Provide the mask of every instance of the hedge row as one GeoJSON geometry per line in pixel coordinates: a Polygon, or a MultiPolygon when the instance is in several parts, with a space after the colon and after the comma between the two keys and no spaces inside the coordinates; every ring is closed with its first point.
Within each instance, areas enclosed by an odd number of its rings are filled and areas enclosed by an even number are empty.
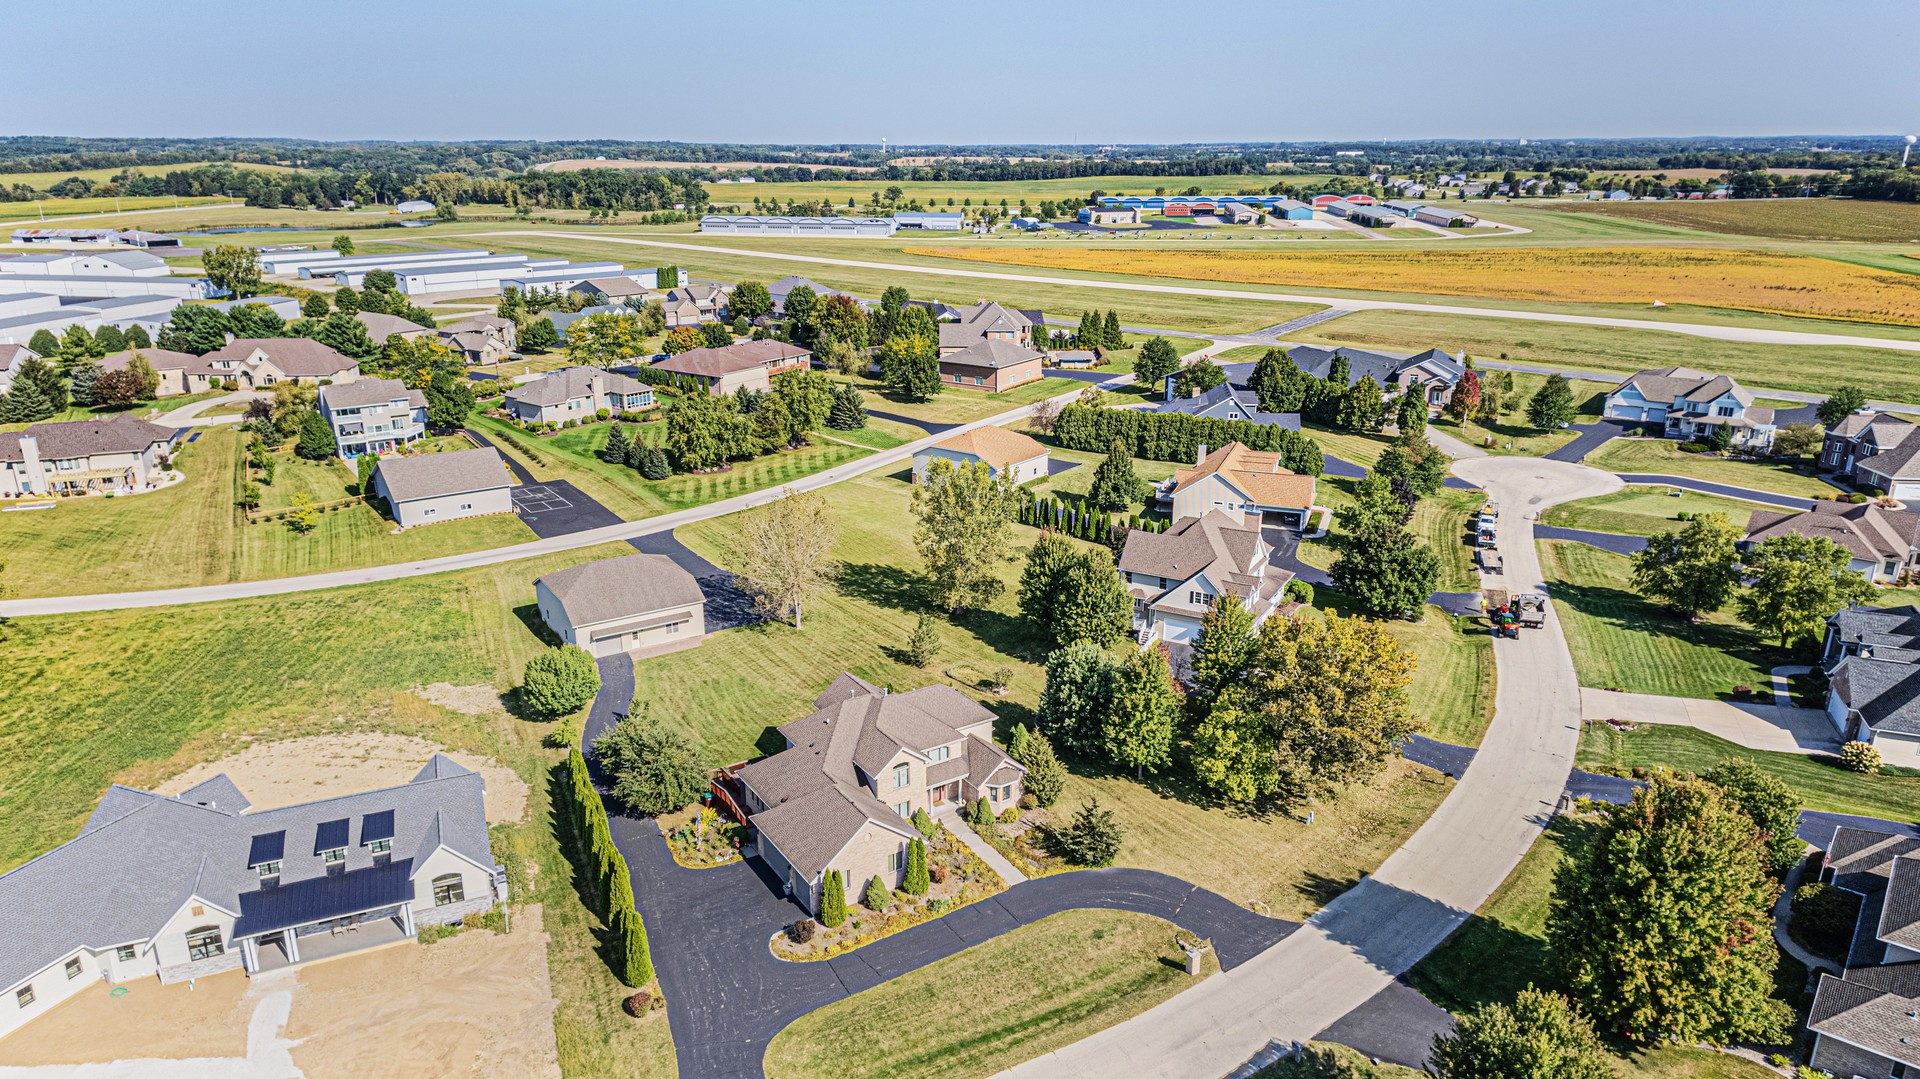
{"type": "Polygon", "coordinates": [[[617,976],[629,987],[643,986],[655,978],[642,919],[635,907],[629,867],[613,841],[604,802],[593,787],[583,755],[577,746],[571,750],[568,761],[575,832],[592,868],[596,899],[601,902],[606,922],[616,938],[613,951],[617,976]]]}
{"type": "Polygon", "coordinates": [[[1048,528],[1076,538],[1105,544],[1117,550],[1123,545],[1128,531],[1164,532],[1171,523],[1165,520],[1156,521],[1136,515],[1115,522],[1109,514],[1081,505],[1066,504],[1055,498],[1029,499],[1021,507],[1018,517],[1020,523],[1035,527],[1048,528]]]}
{"type": "Polygon", "coordinates": [[[1275,425],[1263,425],[1244,420],[1226,420],[1198,417],[1183,413],[1161,413],[1127,409],[1111,409],[1072,404],[1062,409],[1051,434],[1067,449],[1105,454],[1117,438],[1135,458],[1193,464],[1202,445],[1214,450],[1231,442],[1239,442],[1251,449],[1279,453],[1284,467],[1298,474],[1319,476],[1325,467],[1320,447],[1307,435],[1275,425]]]}

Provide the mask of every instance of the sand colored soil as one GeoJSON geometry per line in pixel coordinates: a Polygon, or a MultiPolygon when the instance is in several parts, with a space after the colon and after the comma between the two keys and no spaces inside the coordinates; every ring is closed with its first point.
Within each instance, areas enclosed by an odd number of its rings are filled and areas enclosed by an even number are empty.
{"type": "Polygon", "coordinates": [[[116,999],[104,983],[91,988],[0,1042],[0,1066],[95,1064],[103,1076],[134,1074],[161,1060],[209,1060],[227,1064],[248,1056],[247,1024],[271,994],[292,990],[291,1016],[279,1037],[300,1042],[292,1051],[293,1062],[308,1079],[364,1079],[369,1076],[559,1076],[542,909],[531,905],[515,910],[511,936],[474,929],[427,946],[406,942],[249,979],[238,970],[199,980],[195,989],[141,978],[116,999]]]}
{"type": "Polygon", "coordinates": [[[142,979],[128,984],[124,995],[113,998],[109,984],[99,982],[0,1041],[0,1066],[92,1063],[128,1058],[220,1058],[245,1056],[247,1047],[247,1027],[257,995],[245,973],[234,971],[199,979],[191,989],[184,983],[161,985],[157,979],[142,979]]]}
{"type": "Polygon", "coordinates": [[[474,929],[428,946],[404,944],[302,968],[286,1037],[305,1040],[291,1054],[308,1079],[363,1079],[372,1075],[558,1077],[559,1072],[541,907],[518,908],[511,936],[474,929]]]}
{"type": "MultiPolygon", "coordinates": [[[[325,735],[258,743],[220,760],[193,767],[154,788],[162,794],[176,794],[224,772],[258,809],[295,804],[406,783],[441,747],[423,739],[387,733],[365,732],[352,734],[325,735]]],[[[486,810],[489,823],[513,822],[525,817],[528,787],[517,774],[487,758],[452,751],[447,755],[461,765],[481,773],[486,783],[486,810]]]]}

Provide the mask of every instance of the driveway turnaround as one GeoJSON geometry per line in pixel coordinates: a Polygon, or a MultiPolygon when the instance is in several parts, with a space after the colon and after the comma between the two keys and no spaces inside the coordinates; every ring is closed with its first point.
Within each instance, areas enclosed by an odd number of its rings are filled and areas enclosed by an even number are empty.
{"type": "MultiPolygon", "coordinates": [[[[1544,628],[1494,643],[1499,674],[1495,719],[1456,788],[1430,819],[1372,875],[1334,900],[1276,946],[1134,1018],[1006,1073],[1024,1077],[1175,1077],[1224,1075],[1276,1042],[1310,1039],[1379,994],[1462,923],[1508,875],[1543,829],[1568,783],[1579,730],[1579,688],[1558,618],[1550,611],[1544,628]]],[[[1617,478],[1582,466],[1515,457],[1480,457],[1456,462],[1455,469],[1506,507],[1524,509],[1502,532],[1506,587],[1523,592],[1544,589],[1532,535],[1532,519],[1549,504],[1619,490],[1617,478]]]]}
{"type": "Polygon", "coordinates": [[[249,403],[255,400],[270,399],[271,393],[255,391],[238,391],[182,406],[153,418],[151,422],[163,426],[176,428],[242,423],[246,417],[238,413],[213,416],[202,415],[205,411],[218,406],[249,403]]]}
{"type": "Polygon", "coordinates": [[[1668,486],[1773,506],[1786,509],[1807,510],[1813,508],[1814,500],[1801,497],[1783,495],[1772,492],[1705,481],[1686,477],[1657,474],[1641,474],[1621,473],[1618,477],[1626,484],[1668,486]]]}
{"type": "Polygon", "coordinates": [[[664,555],[694,577],[705,598],[705,629],[709,633],[756,623],[766,619],[757,609],[753,599],[741,585],[735,574],[711,562],[690,549],[671,532],[637,537],[628,541],[636,550],[647,553],[664,555]]]}

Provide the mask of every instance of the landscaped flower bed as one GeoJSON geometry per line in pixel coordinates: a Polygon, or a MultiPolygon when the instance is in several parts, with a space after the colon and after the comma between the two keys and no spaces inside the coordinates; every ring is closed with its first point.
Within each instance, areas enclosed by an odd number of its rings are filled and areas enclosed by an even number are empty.
{"type": "Polygon", "coordinates": [[[689,868],[709,868],[738,861],[742,856],[739,848],[745,837],[745,829],[736,823],[721,820],[714,809],[697,805],[656,819],[678,865],[689,868]]]}
{"type": "Polygon", "coordinates": [[[890,892],[884,907],[876,912],[864,900],[866,880],[847,883],[847,918],[840,926],[831,928],[806,918],[810,931],[789,927],[772,936],[771,947],[777,958],[793,961],[827,960],[1007,889],[1006,883],[941,825],[927,844],[927,862],[932,883],[926,896],[913,896],[897,890],[890,892]]]}
{"type": "Polygon", "coordinates": [[[990,827],[975,825],[973,829],[1029,879],[1069,870],[1075,868],[1047,849],[1044,838],[1046,825],[1050,823],[1052,810],[1039,808],[1019,809],[1014,820],[1008,822],[1004,816],[990,827]]]}

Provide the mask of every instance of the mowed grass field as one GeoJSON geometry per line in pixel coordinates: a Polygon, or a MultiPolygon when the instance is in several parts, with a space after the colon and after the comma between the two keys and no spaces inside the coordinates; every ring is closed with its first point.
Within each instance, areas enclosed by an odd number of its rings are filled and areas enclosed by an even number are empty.
{"type": "MultiPolygon", "coordinates": [[[[940,1079],[956,1076],[986,1076],[1054,1051],[1148,1009],[1196,982],[1183,970],[1184,956],[1174,942],[1175,926],[1152,916],[1122,911],[1076,910],[1053,915],[804,1016],[774,1038],[765,1056],[766,1073],[788,1079],[940,1079]],[[898,1038],[900,1030],[912,1030],[912,1038],[898,1038]]],[[[1202,977],[1218,973],[1218,962],[1209,952],[1202,963],[1202,977]]]]}
{"type": "Polygon", "coordinates": [[[1610,441],[1586,459],[1588,466],[1619,473],[1674,475],[1722,484],[1814,499],[1831,498],[1840,490],[1811,475],[1803,474],[1795,465],[1767,460],[1746,461],[1703,454],[1682,453],[1673,440],[1620,438],[1610,441]]]}
{"type": "MultiPolygon", "coordinates": [[[[52,510],[10,513],[0,519],[0,551],[4,551],[9,585],[22,597],[131,591],[283,577],[413,560],[532,541],[533,533],[511,515],[465,518],[392,534],[393,523],[362,502],[321,514],[317,528],[303,537],[278,520],[248,524],[236,506],[243,468],[240,438],[233,428],[213,427],[179,450],[175,465],[188,478],[174,487],[129,497],[59,500],[52,510]]],[[[284,453],[278,459],[275,485],[262,485],[263,509],[284,509],[298,490],[319,501],[343,499],[354,478],[342,464],[304,462],[284,453]]]]}
{"type": "Polygon", "coordinates": [[[284,173],[298,171],[291,167],[278,165],[224,162],[197,161],[168,165],[142,165],[129,168],[117,167],[31,172],[0,172],[0,186],[23,184],[39,189],[45,189],[62,180],[75,177],[103,184],[126,171],[138,176],[164,176],[169,172],[193,170],[215,164],[228,164],[237,169],[247,169],[265,172],[284,173]]]}
{"type": "Polygon", "coordinates": [[[1920,241],[1920,204],[1821,198],[1676,201],[1611,203],[1578,201],[1554,205],[1555,211],[1596,215],[1724,234],[1775,239],[1894,243],[1920,241]]]}
{"type": "Polygon", "coordinates": [[[1920,272],[1900,273],[1828,259],[1769,251],[1674,247],[1472,248],[1425,247],[1378,250],[1370,246],[1336,251],[1170,250],[1078,246],[905,248],[906,253],[969,261],[1171,278],[1545,302],[1651,304],[1656,301],[1847,321],[1920,326],[1920,272]]]}
{"type": "Polygon", "coordinates": [[[1766,508],[1754,503],[1687,491],[1672,496],[1669,488],[1649,486],[1631,486],[1619,492],[1552,506],[1541,515],[1541,523],[1548,526],[1581,529],[1627,535],[1648,536],[1684,528],[1686,523],[1678,518],[1679,514],[1723,513],[1736,526],[1744,527],[1754,511],[1766,508]]]}
{"type": "Polygon", "coordinates": [[[1730,610],[1717,613],[1690,624],[1632,587],[1628,558],[1572,541],[1543,541],[1540,546],[1542,564],[1582,686],[1680,697],[1723,698],[1737,685],[1766,686],[1772,665],[1804,661],[1780,651],[1738,620],[1730,610]]]}
{"type": "MultiPolygon", "coordinates": [[[[904,645],[926,603],[920,593],[919,560],[912,547],[911,486],[898,474],[865,476],[833,487],[826,495],[839,531],[833,589],[806,606],[800,630],[781,622],[720,633],[693,650],[640,661],[634,706],[684,724],[702,738],[707,760],[718,765],[781,749],[776,726],[809,713],[812,699],[842,671],[903,690],[944,681],[998,713],[1002,738],[1014,722],[1030,722],[1043,685],[1046,644],[1017,613],[1013,590],[1036,529],[1015,528],[1015,552],[998,572],[1008,590],[983,608],[952,619],[939,614],[939,658],[925,669],[906,661],[904,645]],[[1007,695],[995,698],[980,683],[1001,667],[1011,674],[1007,695]]],[[[1116,810],[1128,836],[1118,864],[1154,869],[1203,882],[1238,902],[1261,900],[1280,917],[1302,917],[1331,898],[1328,879],[1350,882],[1376,865],[1424,820],[1449,789],[1441,776],[1398,762],[1377,780],[1320,805],[1314,826],[1280,812],[1240,812],[1212,805],[1174,773],[1141,781],[1090,762],[1071,761],[1072,775],[1061,803],[1069,809],[1091,794],[1116,810]]],[[[1420,625],[1407,628],[1433,634],[1415,644],[1437,685],[1415,692],[1420,712],[1442,693],[1491,708],[1491,671],[1464,640],[1420,625]],[[1429,647],[1447,658],[1424,659],[1429,647]]],[[[721,566],[738,565],[743,514],[682,527],[679,538],[721,566]]]]}
{"type": "Polygon", "coordinates": [[[1688,727],[1648,724],[1623,733],[1601,723],[1585,726],[1576,760],[1578,767],[1623,769],[1663,766],[1682,771],[1702,772],[1731,757],[1747,757],[1791,786],[1804,808],[1910,822],[1920,819],[1920,778],[1913,775],[1862,775],[1848,770],[1831,757],[1753,751],[1725,739],[1688,727]]]}
{"type": "Polygon", "coordinates": [[[535,633],[533,578],[569,565],[632,552],[626,545],[611,545],[463,572],[307,594],[148,610],[14,619],[8,630],[8,661],[0,670],[0,810],[9,824],[0,834],[0,872],[73,837],[112,781],[148,787],[199,763],[220,759],[253,743],[309,735],[379,731],[414,736],[447,748],[487,756],[516,772],[529,788],[525,819],[490,827],[493,853],[507,868],[515,903],[541,903],[555,1007],[554,1028],[564,1075],[672,1076],[676,1063],[666,1022],[637,1023],[620,1012],[621,988],[597,950],[606,930],[578,899],[568,858],[554,834],[548,784],[564,755],[541,744],[552,724],[527,722],[498,711],[475,716],[431,703],[418,690],[436,683],[510,691],[526,661],[545,647],[535,633]]]}
{"type": "Polygon", "coordinates": [[[1290,336],[1290,341],[1329,346],[1347,346],[1409,352],[1437,346],[1451,351],[1463,349],[1480,361],[1522,364],[1625,376],[1641,369],[1683,366],[1731,375],[1748,388],[1823,393],[1848,380],[1871,386],[1877,400],[1920,401],[1920,367],[1911,352],[1848,346],[1749,344],[1660,331],[1397,311],[1362,311],[1320,323],[1290,336]]]}
{"type": "MultiPolygon", "coordinates": [[[[72,227],[74,222],[58,220],[80,215],[108,214],[170,208],[229,204],[235,201],[224,197],[191,197],[153,196],[147,197],[46,199],[22,202],[0,202],[0,220],[27,227],[42,217],[49,219],[49,227],[72,227]]],[[[9,179],[0,175],[0,184],[9,179]]]]}

